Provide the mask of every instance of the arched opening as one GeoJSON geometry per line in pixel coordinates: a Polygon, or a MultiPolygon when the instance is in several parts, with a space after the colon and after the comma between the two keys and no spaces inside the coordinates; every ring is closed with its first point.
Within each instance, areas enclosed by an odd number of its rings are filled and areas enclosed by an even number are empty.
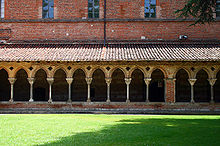
{"type": "Polygon", "coordinates": [[[23,69],[19,70],[16,74],[16,78],[17,80],[15,81],[14,88],[14,101],[29,101],[30,97],[30,85],[27,79],[28,77],[28,76],[25,70],[23,69]]]}
{"type": "Polygon", "coordinates": [[[107,100],[107,86],[105,80],[105,75],[102,70],[99,69],[97,70],[93,73],[93,78],[91,86],[91,92],[90,90],[91,96],[91,101],[100,101],[102,102],[107,100]]]}
{"type": "Polygon", "coordinates": [[[175,89],[176,97],[176,102],[190,102],[191,98],[191,88],[190,84],[188,80],[189,78],[188,73],[183,69],[181,69],[177,72],[176,77],[176,83],[175,87],[176,91],[175,89]]]}
{"type": "Polygon", "coordinates": [[[87,101],[87,84],[85,79],[86,77],[84,71],[81,69],[79,69],[75,71],[73,75],[73,80],[71,90],[72,88],[72,101],[87,101]]]}
{"type": "Polygon", "coordinates": [[[137,69],[135,70],[134,70],[131,77],[132,77],[131,83],[130,86],[130,101],[133,102],[145,102],[146,100],[146,85],[144,81],[144,75],[141,70],[137,69]]]}
{"type": "Polygon", "coordinates": [[[54,83],[52,85],[52,100],[55,101],[67,101],[68,99],[68,84],[66,80],[66,76],[65,72],[61,69],[57,70],[54,76],[54,83]]]}
{"type": "Polygon", "coordinates": [[[219,71],[216,77],[217,79],[217,80],[214,86],[214,101],[216,102],[220,102],[220,71],[219,71]]]}
{"type": "Polygon", "coordinates": [[[39,69],[35,75],[35,81],[33,85],[33,95],[34,101],[48,101],[49,97],[49,85],[46,78],[47,78],[47,76],[46,72],[42,69],[40,69],[40,71],[39,69]]]}
{"type": "Polygon", "coordinates": [[[8,80],[8,75],[7,71],[6,71],[3,69],[1,69],[0,72],[0,101],[9,101],[10,99],[10,82],[8,80]]]}
{"type": "Polygon", "coordinates": [[[208,74],[205,72],[207,71],[201,70],[197,73],[196,78],[197,80],[194,86],[195,96],[194,98],[195,102],[209,102],[211,98],[211,94],[210,89],[211,88],[208,80],[208,74]]]}
{"type": "Polygon", "coordinates": [[[165,87],[164,82],[164,76],[163,72],[159,69],[155,69],[157,70],[154,70],[151,76],[151,80],[149,88],[149,101],[152,102],[163,102],[165,101],[164,96],[164,90],[165,92],[164,87],[165,87]]]}
{"type": "Polygon", "coordinates": [[[125,102],[126,100],[126,91],[125,76],[123,72],[119,69],[116,69],[112,75],[111,90],[111,97],[110,97],[112,102],[125,102]]]}

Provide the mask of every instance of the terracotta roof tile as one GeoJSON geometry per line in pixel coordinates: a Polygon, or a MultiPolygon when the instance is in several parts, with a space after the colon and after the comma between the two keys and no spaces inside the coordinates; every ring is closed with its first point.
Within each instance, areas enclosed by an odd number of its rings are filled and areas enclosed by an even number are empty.
{"type": "Polygon", "coordinates": [[[220,61],[220,44],[114,44],[108,45],[106,49],[103,45],[95,44],[87,44],[83,45],[79,44],[2,44],[0,47],[0,61],[220,61]]]}

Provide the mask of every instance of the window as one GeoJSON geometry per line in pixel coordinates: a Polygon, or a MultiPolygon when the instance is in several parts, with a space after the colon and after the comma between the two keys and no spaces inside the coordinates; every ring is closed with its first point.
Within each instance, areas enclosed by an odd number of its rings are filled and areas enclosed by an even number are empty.
{"type": "Polygon", "coordinates": [[[156,0],[145,0],[145,18],[155,18],[156,16],[156,0]]]}
{"type": "Polygon", "coordinates": [[[88,0],[88,18],[99,18],[99,0],[88,0]]]}
{"type": "Polygon", "coordinates": [[[220,0],[216,0],[218,1],[215,3],[217,3],[216,8],[216,17],[220,17],[220,0]]]}
{"type": "Polygon", "coordinates": [[[45,18],[54,18],[54,0],[43,0],[42,13],[42,17],[45,18]]]}
{"type": "Polygon", "coordinates": [[[0,0],[0,9],[1,7],[0,13],[2,20],[4,17],[4,8],[5,8],[4,4],[5,4],[4,0],[0,0]]]}

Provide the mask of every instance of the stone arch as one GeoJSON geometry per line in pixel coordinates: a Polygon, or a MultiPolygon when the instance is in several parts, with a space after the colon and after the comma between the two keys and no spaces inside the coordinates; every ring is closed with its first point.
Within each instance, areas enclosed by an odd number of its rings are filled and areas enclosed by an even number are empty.
{"type": "Polygon", "coordinates": [[[121,67],[115,67],[111,69],[109,75],[111,78],[112,76],[116,69],[117,70],[118,69],[122,71],[125,77],[127,77],[127,73],[126,73],[125,69],[124,69],[121,67]]]}
{"type": "Polygon", "coordinates": [[[8,68],[1,66],[0,65],[0,70],[2,70],[2,69],[6,71],[9,78],[10,75],[10,72],[8,68]]]}
{"type": "Polygon", "coordinates": [[[105,102],[107,99],[107,85],[105,81],[105,73],[102,71],[104,70],[98,69],[94,71],[93,74],[92,79],[93,77],[92,81],[91,88],[90,96],[91,94],[91,101],[98,101],[105,102]]]}
{"type": "Polygon", "coordinates": [[[130,85],[130,101],[133,102],[145,102],[146,100],[146,85],[144,81],[144,73],[138,68],[133,71],[132,72],[131,77],[132,79],[130,85]]]}
{"type": "Polygon", "coordinates": [[[54,74],[54,81],[52,85],[52,100],[55,101],[67,101],[68,99],[68,84],[66,80],[67,75],[65,71],[61,68],[59,68],[54,74]]]}
{"type": "Polygon", "coordinates": [[[111,86],[110,96],[110,100],[114,102],[125,102],[126,100],[126,91],[125,76],[124,72],[120,69],[119,68],[115,70],[114,71],[112,74],[112,81],[110,86],[111,86]]]}
{"type": "Polygon", "coordinates": [[[165,84],[164,80],[165,76],[162,70],[158,69],[156,69],[152,72],[151,77],[151,81],[149,87],[149,101],[152,102],[164,102],[165,100],[165,84]]]}
{"type": "Polygon", "coordinates": [[[37,69],[33,70],[32,75],[33,79],[35,77],[37,72],[40,70],[43,70],[46,74],[48,78],[49,74],[49,73],[47,69],[43,67],[38,67],[40,68],[35,68],[37,69]]]}
{"type": "Polygon", "coordinates": [[[34,101],[48,101],[49,97],[49,85],[47,81],[47,74],[45,70],[44,69],[40,69],[34,74],[35,80],[33,86],[33,97],[34,101]]]}
{"type": "Polygon", "coordinates": [[[71,96],[72,101],[87,101],[87,84],[85,78],[86,78],[86,74],[84,70],[80,68],[78,68],[78,69],[74,71],[73,76],[73,81],[71,87],[71,92],[72,98],[71,96]]]}
{"type": "Polygon", "coordinates": [[[143,73],[144,77],[147,77],[147,74],[143,68],[136,66],[137,67],[133,67],[130,71],[128,76],[129,76],[130,78],[135,70],[139,70],[143,73]]]}
{"type": "Polygon", "coordinates": [[[87,76],[92,77],[95,71],[99,69],[103,72],[105,77],[107,77],[106,70],[102,67],[98,66],[98,67],[93,68],[89,74],[89,75],[87,76]]]}
{"type": "Polygon", "coordinates": [[[1,68],[0,71],[0,101],[9,101],[10,99],[10,82],[8,80],[8,76],[9,78],[8,72],[3,68],[1,68]]]}
{"type": "Polygon", "coordinates": [[[173,75],[173,78],[176,78],[177,73],[181,70],[184,70],[187,74],[190,79],[192,75],[191,76],[191,72],[186,68],[184,67],[180,67],[177,69],[176,70],[173,75]]]}
{"type": "Polygon", "coordinates": [[[191,87],[189,81],[188,82],[189,77],[189,73],[184,69],[180,69],[176,74],[175,79],[176,77],[175,88],[176,102],[190,102],[191,98],[191,87]]]}
{"type": "Polygon", "coordinates": [[[58,70],[63,70],[65,72],[66,78],[68,75],[68,71],[63,67],[58,66],[58,67],[55,68],[52,72],[52,77],[54,77],[54,76],[58,70]]]}
{"type": "Polygon", "coordinates": [[[220,102],[220,69],[216,75],[216,79],[217,79],[215,84],[214,85],[214,101],[216,102],[220,102]]]}
{"type": "Polygon", "coordinates": [[[165,78],[169,77],[168,76],[166,71],[164,71],[166,70],[160,67],[156,67],[154,68],[150,71],[149,72],[150,78],[152,75],[152,74],[155,70],[159,70],[163,73],[164,77],[165,78]]]}
{"type": "Polygon", "coordinates": [[[74,68],[71,72],[71,76],[73,76],[76,71],[79,70],[83,71],[83,72],[86,78],[87,76],[88,78],[88,73],[84,68],[80,67],[76,68],[74,68]]]}
{"type": "Polygon", "coordinates": [[[195,102],[209,102],[211,99],[211,88],[208,80],[209,76],[207,72],[203,69],[199,70],[196,74],[196,78],[197,80],[194,85],[194,91],[195,93],[194,98],[195,102]]]}
{"type": "Polygon", "coordinates": [[[24,69],[19,69],[21,70],[17,71],[16,75],[14,76],[16,76],[16,80],[14,86],[14,101],[29,101],[30,97],[30,85],[27,78],[28,78],[28,74],[27,73],[24,69]]]}
{"type": "Polygon", "coordinates": [[[198,73],[198,72],[202,70],[206,72],[208,76],[208,78],[212,78],[210,72],[207,68],[202,67],[202,68],[197,69],[195,72],[194,76],[192,77],[196,78],[196,77],[198,73]]]}
{"type": "Polygon", "coordinates": [[[19,66],[19,67],[15,69],[13,75],[12,73],[12,77],[16,77],[17,72],[23,69],[26,73],[28,77],[32,77],[30,75],[30,71],[28,70],[29,69],[23,66],[19,66]]]}

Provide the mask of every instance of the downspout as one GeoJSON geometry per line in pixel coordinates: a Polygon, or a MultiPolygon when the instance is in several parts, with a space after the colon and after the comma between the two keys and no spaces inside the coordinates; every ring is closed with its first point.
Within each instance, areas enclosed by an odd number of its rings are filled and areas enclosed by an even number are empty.
{"type": "Polygon", "coordinates": [[[104,47],[106,47],[106,0],[104,0],[104,47]]]}

